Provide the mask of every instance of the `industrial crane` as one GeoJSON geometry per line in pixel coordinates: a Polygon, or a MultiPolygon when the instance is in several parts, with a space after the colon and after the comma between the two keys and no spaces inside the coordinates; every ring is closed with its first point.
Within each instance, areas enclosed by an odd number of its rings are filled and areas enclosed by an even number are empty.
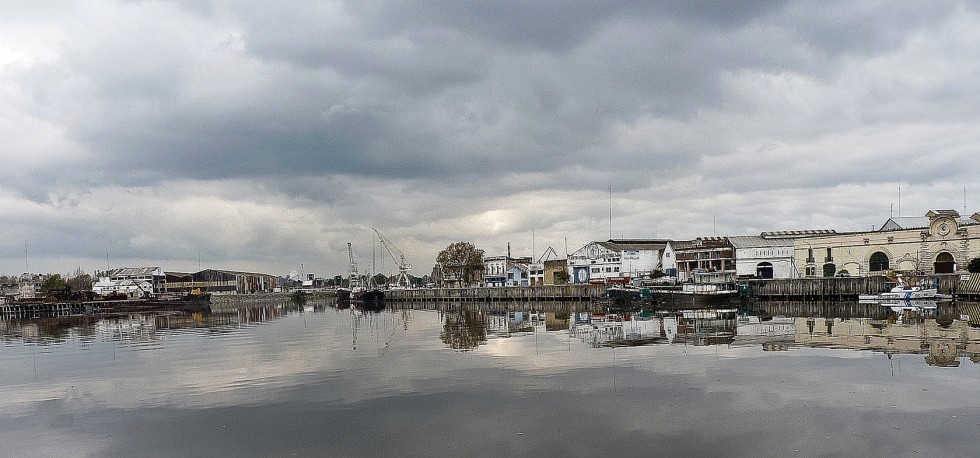
{"type": "Polygon", "coordinates": [[[352,292],[357,288],[363,287],[360,276],[357,270],[357,265],[354,259],[352,251],[352,247],[350,242],[347,242],[348,248],[350,266],[349,268],[350,272],[349,287],[352,292]]]}
{"type": "Polygon", "coordinates": [[[395,245],[376,229],[372,228],[376,234],[377,234],[382,245],[393,260],[397,264],[399,272],[398,277],[395,283],[398,287],[411,287],[411,282],[407,273],[412,270],[412,266],[405,261],[405,256],[395,245]]]}

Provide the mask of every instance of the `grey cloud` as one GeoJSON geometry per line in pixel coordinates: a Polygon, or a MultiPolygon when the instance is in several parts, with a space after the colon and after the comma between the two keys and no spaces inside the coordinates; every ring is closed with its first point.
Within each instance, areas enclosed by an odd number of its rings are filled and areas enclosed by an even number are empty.
{"type": "MultiPolygon", "coordinates": [[[[20,44],[1,31],[36,24],[39,37],[52,30],[65,36],[46,56],[7,63],[0,54],[0,136],[45,125],[46,131],[25,133],[45,140],[0,145],[0,157],[17,159],[12,167],[0,167],[0,197],[46,204],[55,196],[106,188],[166,190],[181,198],[220,196],[225,206],[274,203],[329,223],[310,230],[332,251],[348,231],[378,225],[405,228],[406,233],[435,246],[451,235],[426,224],[450,224],[461,210],[477,215],[532,196],[551,195],[548,205],[567,205],[572,194],[588,202],[544,218],[552,227],[588,226],[609,184],[636,207],[661,212],[663,231],[681,230],[674,213],[697,219],[688,202],[720,194],[787,193],[779,214],[731,223],[751,229],[792,220],[791,211],[816,212],[786,203],[816,194],[831,195],[852,186],[881,186],[903,180],[924,188],[967,180],[978,140],[970,133],[977,122],[976,53],[970,31],[978,20],[976,6],[962,2],[876,4],[752,2],[371,2],[231,3],[187,0],[175,3],[102,3],[99,8],[18,8],[0,20],[0,50],[20,44]],[[185,182],[199,185],[191,191],[170,187],[185,182]],[[30,154],[47,160],[19,160],[30,154]]],[[[54,206],[45,219],[18,216],[11,238],[26,231],[45,239],[73,239],[101,250],[107,237],[144,243],[112,247],[130,255],[167,256],[137,223],[105,230],[98,219],[78,220],[77,210],[54,206]]],[[[209,242],[175,230],[169,235],[190,252],[209,242]]],[[[309,237],[299,232],[274,235],[258,220],[241,223],[268,237],[309,237]]],[[[249,256],[249,247],[202,248],[241,259],[249,256]]],[[[269,260],[277,249],[299,253],[298,243],[284,243],[254,255],[269,260]]],[[[473,233],[496,246],[516,233],[473,233]]],[[[51,252],[90,252],[53,240],[51,252]]],[[[22,256],[16,243],[3,248],[7,259],[22,256]]],[[[622,229],[648,237],[649,224],[622,229]]],[[[118,218],[130,208],[108,208],[103,214],[118,218]]],[[[96,207],[100,197],[81,197],[82,206],[96,207]]],[[[528,222],[516,217],[512,231],[524,231],[528,222]]],[[[879,201],[857,206],[865,213],[879,201]]],[[[136,205],[133,200],[102,205],[136,205]]]]}

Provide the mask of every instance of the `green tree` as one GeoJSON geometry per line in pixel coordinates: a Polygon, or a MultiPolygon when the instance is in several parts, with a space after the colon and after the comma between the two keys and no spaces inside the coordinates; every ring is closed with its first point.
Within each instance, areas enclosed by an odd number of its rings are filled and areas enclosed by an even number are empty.
{"type": "Polygon", "coordinates": [[[473,284],[475,280],[482,278],[482,273],[484,269],[483,260],[484,250],[478,249],[470,242],[454,242],[445,249],[439,252],[436,261],[441,267],[446,280],[452,278],[465,285],[473,284]]]}
{"type": "Polygon", "coordinates": [[[570,275],[565,269],[554,272],[554,283],[557,285],[563,285],[568,283],[570,279],[570,275]]]}
{"type": "Polygon", "coordinates": [[[41,286],[41,292],[43,296],[48,296],[55,292],[62,292],[68,289],[68,285],[67,283],[60,274],[52,274],[47,277],[41,286]]]}
{"type": "Polygon", "coordinates": [[[388,277],[383,274],[379,273],[372,277],[372,282],[373,280],[374,285],[381,286],[387,285],[388,281],[388,277]]]}
{"type": "Polygon", "coordinates": [[[969,263],[967,267],[967,270],[971,273],[980,273],[980,258],[973,258],[969,263]]]}

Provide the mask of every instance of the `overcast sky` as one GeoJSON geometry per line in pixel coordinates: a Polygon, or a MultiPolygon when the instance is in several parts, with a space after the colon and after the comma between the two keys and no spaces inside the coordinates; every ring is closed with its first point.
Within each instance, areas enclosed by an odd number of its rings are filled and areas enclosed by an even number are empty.
{"type": "MultiPolygon", "coordinates": [[[[0,273],[92,271],[110,266],[156,265],[178,271],[218,268],[285,274],[295,268],[330,276],[346,271],[348,240],[361,266],[371,267],[375,227],[396,244],[419,275],[430,273],[437,252],[453,241],[470,241],[490,254],[540,256],[549,245],[561,254],[610,237],[682,239],[800,229],[871,230],[892,215],[921,216],[931,209],[980,210],[980,10],[974,2],[741,2],[459,1],[127,1],[5,1],[0,22],[0,273]]],[[[388,257],[377,269],[392,271],[388,257]]]]}

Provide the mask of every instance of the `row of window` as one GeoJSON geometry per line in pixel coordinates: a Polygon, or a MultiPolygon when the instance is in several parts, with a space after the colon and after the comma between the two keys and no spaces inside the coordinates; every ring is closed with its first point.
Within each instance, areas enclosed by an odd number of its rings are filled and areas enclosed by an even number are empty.
{"type": "MultiPolygon", "coordinates": [[[[612,267],[607,267],[605,268],[605,272],[620,272],[620,267],[616,266],[612,267]]],[[[600,267],[592,267],[591,272],[594,273],[600,273],[604,270],[600,267]]]]}
{"type": "MultiPolygon", "coordinates": [[[[938,274],[955,272],[955,260],[951,254],[947,252],[942,252],[937,255],[933,268],[934,272],[938,274]]],[[[874,272],[881,272],[890,269],[890,262],[887,255],[882,252],[874,252],[869,259],[869,271],[874,272]]],[[[827,277],[832,277],[836,275],[837,271],[836,265],[832,262],[826,262],[822,267],[822,276],[827,277]]],[[[805,275],[809,277],[817,276],[817,266],[813,265],[809,265],[805,267],[805,275]]],[[[828,248],[828,261],[832,261],[830,254],[830,248],[828,248]]],[[[811,259],[807,262],[812,262],[812,248],[810,251],[811,259]]]]}

